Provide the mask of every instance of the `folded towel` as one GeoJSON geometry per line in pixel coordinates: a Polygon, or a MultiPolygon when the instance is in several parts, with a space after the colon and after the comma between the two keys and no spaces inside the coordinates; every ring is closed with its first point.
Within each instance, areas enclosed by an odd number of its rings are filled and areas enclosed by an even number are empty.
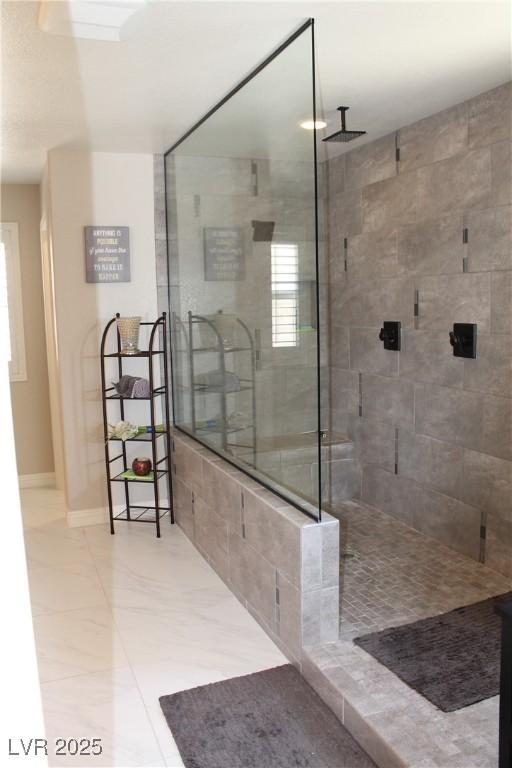
{"type": "Polygon", "coordinates": [[[148,380],[128,375],[123,375],[117,383],[113,382],[112,383],[119,395],[126,398],[145,398],[150,396],[150,388],[148,380]]]}

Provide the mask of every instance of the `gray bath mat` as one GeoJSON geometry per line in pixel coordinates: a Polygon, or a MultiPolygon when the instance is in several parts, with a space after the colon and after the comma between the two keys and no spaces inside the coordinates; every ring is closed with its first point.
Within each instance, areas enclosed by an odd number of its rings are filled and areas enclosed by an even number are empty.
{"type": "Polygon", "coordinates": [[[160,697],[161,706],[186,768],[376,768],[372,761],[293,666],[285,665],[256,673],[160,697]]]}
{"type": "Polygon", "coordinates": [[[433,617],[359,637],[353,641],[444,712],[454,711],[499,694],[501,638],[501,619],[495,614],[494,606],[498,602],[512,599],[510,592],[433,617]]]}

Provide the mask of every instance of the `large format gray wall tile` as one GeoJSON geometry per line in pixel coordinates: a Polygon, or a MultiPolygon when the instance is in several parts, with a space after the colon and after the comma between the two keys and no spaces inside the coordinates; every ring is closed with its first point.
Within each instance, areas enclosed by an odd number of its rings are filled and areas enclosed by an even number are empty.
{"type": "Polygon", "coordinates": [[[364,469],[363,478],[363,499],[409,525],[462,553],[478,559],[480,548],[480,536],[481,510],[435,491],[428,489],[405,477],[390,474],[379,468],[370,466],[364,469]]]}
{"type": "Polygon", "coordinates": [[[228,470],[223,462],[214,460],[213,456],[203,458],[203,483],[201,489],[201,494],[212,508],[216,509],[218,514],[222,516],[235,531],[241,524],[241,501],[240,478],[241,473],[237,473],[235,469],[228,470]]]}
{"type": "Polygon", "coordinates": [[[274,508],[269,504],[265,494],[261,494],[257,492],[244,492],[243,518],[245,537],[248,543],[271,563],[282,571],[293,584],[300,586],[300,567],[301,527],[305,520],[305,516],[282,500],[282,510],[274,508]],[[269,537],[268,532],[273,530],[273,536],[269,537]]]}
{"type": "Polygon", "coordinates": [[[485,560],[486,564],[507,575],[512,576],[512,558],[511,554],[512,534],[512,463],[483,454],[465,450],[464,465],[464,489],[466,497],[473,503],[478,505],[486,511],[486,537],[485,560]]]}
{"type": "Polygon", "coordinates": [[[417,497],[419,486],[407,478],[398,476],[373,465],[368,465],[363,468],[362,493],[362,500],[378,508],[408,525],[413,527],[413,516],[414,508],[418,501],[417,497]]]}
{"type": "Polygon", "coordinates": [[[333,369],[332,380],[331,404],[332,414],[332,429],[343,434],[345,430],[346,418],[348,414],[356,414],[358,410],[359,399],[358,394],[358,384],[359,380],[356,372],[339,369],[333,369]]]}
{"type": "Polygon", "coordinates": [[[401,173],[442,160],[462,152],[468,147],[468,104],[464,103],[431,116],[404,128],[400,129],[399,136],[400,158],[399,168],[401,173]]]}
{"type": "Polygon", "coordinates": [[[512,562],[510,541],[512,541],[512,516],[510,515],[506,518],[496,516],[491,514],[488,519],[487,527],[485,553],[485,561],[488,566],[508,576],[512,576],[512,562]]]}
{"type": "Polygon", "coordinates": [[[469,142],[472,147],[487,145],[512,138],[511,124],[512,104],[512,83],[506,83],[473,99],[468,103],[469,109],[469,142]]]}
{"type": "Polygon", "coordinates": [[[360,188],[368,185],[397,175],[395,153],[395,134],[390,134],[379,139],[356,148],[345,155],[345,189],[360,188]]]}
{"type": "Polygon", "coordinates": [[[346,255],[347,259],[347,272],[350,280],[358,280],[373,277],[392,277],[404,272],[404,267],[399,263],[397,251],[397,238],[396,231],[390,232],[371,232],[353,236],[348,238],[346,255]]]}
{"type": "Polygon", "coordinates": [[[458,213],[452,213],[436,219],[423,221],[398,229],[398,260],[403,270],[411,274],[435,275],[462,272],[464,251],[463,242],[463,228],[462,215],[458,213]]]}
{"type": "Polygon", "coordinates": [[[419,307],[418,328],[444,330],[448,333],[452,328],[453,322],[477,323],[481,330],[490,330],[491,308],[490,276],[487,272],[480,274],[469,274],[417,277],[415,281],[415,286],[419,294],[419,307]]]}
{"type": "Polygon", "coordinates": [[[449,343],[448,325],[444,331],[423,331],[419,330],[411,331],[407,330],[402,333],[402,347],[399,360],[400,376],[420,382],[429,382],[459,388],[463,386],[464,366],[464,360],[453,356],[453,350],[449,343]]]}
{"type": "Polygon", "coordinates": [[[344,187],[345,155],[341,155],[330,160],[326,165],[328,166],[327,171],[327,188],[329,197],[332,201],[333,196],[343,191],[344,187]]]}
{"type": "Polygon", "coordinates": [[[379,328],[362,328],[356,327],[350,329],[350,365],[351,369],[365,373],[370,373],[379,374],[387,376],[397,376],[399,355],[396,351],[385,350],[382,342],[379,338],[379,328]]]}
{"type": "Polygon", "coordinates": [[[412,427],[414,418],[414,384],[406,380],[396,379],[373,375],[363,374],[362,379],[362,411],[364,416],[369,419],[375,418],[392,424],[396,426],[412,427]]]}
{"type": "Polygon", "coordinates": [[[420,486],[415,501],[413,519],[413,527],[421,532],[438,540],[452,548],[475,559],[479,559],[480,551],[480,538],[481,510],[445,495],[425,489],[420,486]]]}
{"type": "Polygon", "coordinates": [[[492,145],[491,151],[492,184],[491,193],[488,199],[488,204],[480,207],[486,207],[506,205],[512,203],[512,172],[511,141],[505,141],[492,145]]]}
{"type": "Polygon", "coordinates": [[[330,365],[335,368],[349,368],[349,329],[339,325],[333,324],[330,329],[330,341],[331,345],[330,352],[330,365]]]}
{"type": "Polygon", "coordinates": [[[458,446],[437,440],[405,430],[400,429],[398,436],[398,474],[408,477],[424,485],[456,498],[461,498],[463,469],[463,449],[458,446]]]}
{"type": "MultiPolygon", "coordinates": [[[[477,333],[477,357],[473,359],[467,359],[463,360],[464,370],[464,389],[508,397],[512,397],[512,335],[493,335],[477,333]]],[[[460,357],[452,359],[461,362],[460,357]]]]}
{"type": "Polygon", "coordinates": [[[383,320],[399,320],[404,328],[413,326],[414,293],[413,278],[400,276],[396,278],[369,279],[364,281],[352,281],[348,279],[337,297],[331,300],[331,311],[336,323],[347,326],[381,327],[383,320]]]}
{"type": "Polygon", "coordinates": [[[353,189],[336,194],[331,201],[329,231],[329,240],[330,248],[334,251],[343,247],[343,238],[352,235],[360,233],[362,229],[362,220],[361,191],[357,189],[353,189]]]}
{"type": "Polygon", "coordinates": [[[391,424],[375,419],[369,419],[364,417],[354,417],[349,423],[349,435],[354,441],[356,448],[356,456],[363,465],[371,464],[382,467],[390,472],[394,472],[395,456],[395,427],[391,424]]]}
{"type": "Polygon", "coordinates": [[[512,212],[510,205],[478,211],[471,211],[466,218],[466,224],[468,231],[468,271],[474,272],[512,269],[512,212]]]}
{"type": "Polygon", "coordinates": [[[429,385],[417,385],[415,393],[415,422],[416,432],[498,457],[512,459],[512,399],[499,397],[429,385]]]}
{"type": "Polygon", "coordinates": [[[512,462],[469,450],[464,450],[464,473],[463,496],[464,500],[486,510],[486,512],[512,521],[512,462]]]}
{"type": "Polygon", "coordinates": [[[418,175],[418,210],[421,218],[436,218],[450,211],[479,206],[485,207],[485,203],[488,199],[491,192],[491,156],[489,148],[484,148],[465,153],[437,163],[421,168],[417,171],[418,175]]]}
{"type": "Polygon", "coordinates": [[[391,229],[392,227],[413,222],[418,214],[419,191],[418,173],[414,171],[372,184],[364,188],[362,194],[363,232],[382,229],[391,229]]]}
{"type": "Polygon", "coordinates": [[[195,522],[194,535],[196,544],[208,558],[216,570],[225,581],[229,578],[228,555],[228,538],[229,532],[228,525],[224,519],[198,495],[194,497],[194,518],[195,522]]]}
{"type": "Polygon", "coordinates": [[[512,334],[512,271],[493,273],[491,279],[491,332],[499,334],[512,334]]]}
{"type": "Polygon", "coordinates": [[[256,612],[270,628],[274,628],[275,618],[275,568],[262,556],[237,534],[230,531],[229,538],[229,579],[256,612]]]}
{"type": "Polygon", "coordinates": [[[178,478],[173,475],[173,498],[176,520],[183,529],[188,537],[194,542],[195,537],[195,530],[193,500],[193,492],[178,478]]]}

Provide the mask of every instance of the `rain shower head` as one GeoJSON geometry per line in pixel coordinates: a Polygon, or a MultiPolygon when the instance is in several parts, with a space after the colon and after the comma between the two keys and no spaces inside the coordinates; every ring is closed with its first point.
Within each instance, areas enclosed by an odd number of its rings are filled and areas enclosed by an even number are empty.
{"type": "Polygon", "coordinates": [[[350,108],[346,106],[341,106],[337,108],[341,115],[341,130],[323,139],[323,141],[342,142],[348,142],[366,134],[366,131],[350,131],[346,129],[346,111],[350,108]]]}

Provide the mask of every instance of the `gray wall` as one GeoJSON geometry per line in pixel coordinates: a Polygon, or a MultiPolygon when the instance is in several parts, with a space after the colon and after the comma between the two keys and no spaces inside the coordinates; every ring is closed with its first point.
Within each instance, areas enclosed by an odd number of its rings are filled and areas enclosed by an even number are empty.
{"type": "Polygon", "coordinates": [[[41,216],[40,193],[39,185],[19,184],[3,184],[1,188],[1,222],[17,222],[19,229],[20,264],[27,380],[11,382],[11,391],[16,449],[17,468],[20,475],[51,473],[54,469],[54,462],[51,429],[47,358],[45,336],[41,253],[39,225],[41,216]]]}
{"type": "Polygon", "coordinates": [[[510,128],[511,91],[510,83],[335,158],[328,163],[331,400],[331,427],[353,438],[362,466],[362,498],[417,529],[512,576],[512,300],[510,128]],[[478,323],[477,360],[454,358],[447,335],[456,321],[478,323]],[[384,351],[377,334],[383,320],[402,321],[402,352],[384,351]],[[415,291],[419,294],[419,317],[414,316],[415,291]],[[487,538],[481,540],[481,525],[487,538]],[[465,228],[468,242],[462,242],[465,228]]]}

